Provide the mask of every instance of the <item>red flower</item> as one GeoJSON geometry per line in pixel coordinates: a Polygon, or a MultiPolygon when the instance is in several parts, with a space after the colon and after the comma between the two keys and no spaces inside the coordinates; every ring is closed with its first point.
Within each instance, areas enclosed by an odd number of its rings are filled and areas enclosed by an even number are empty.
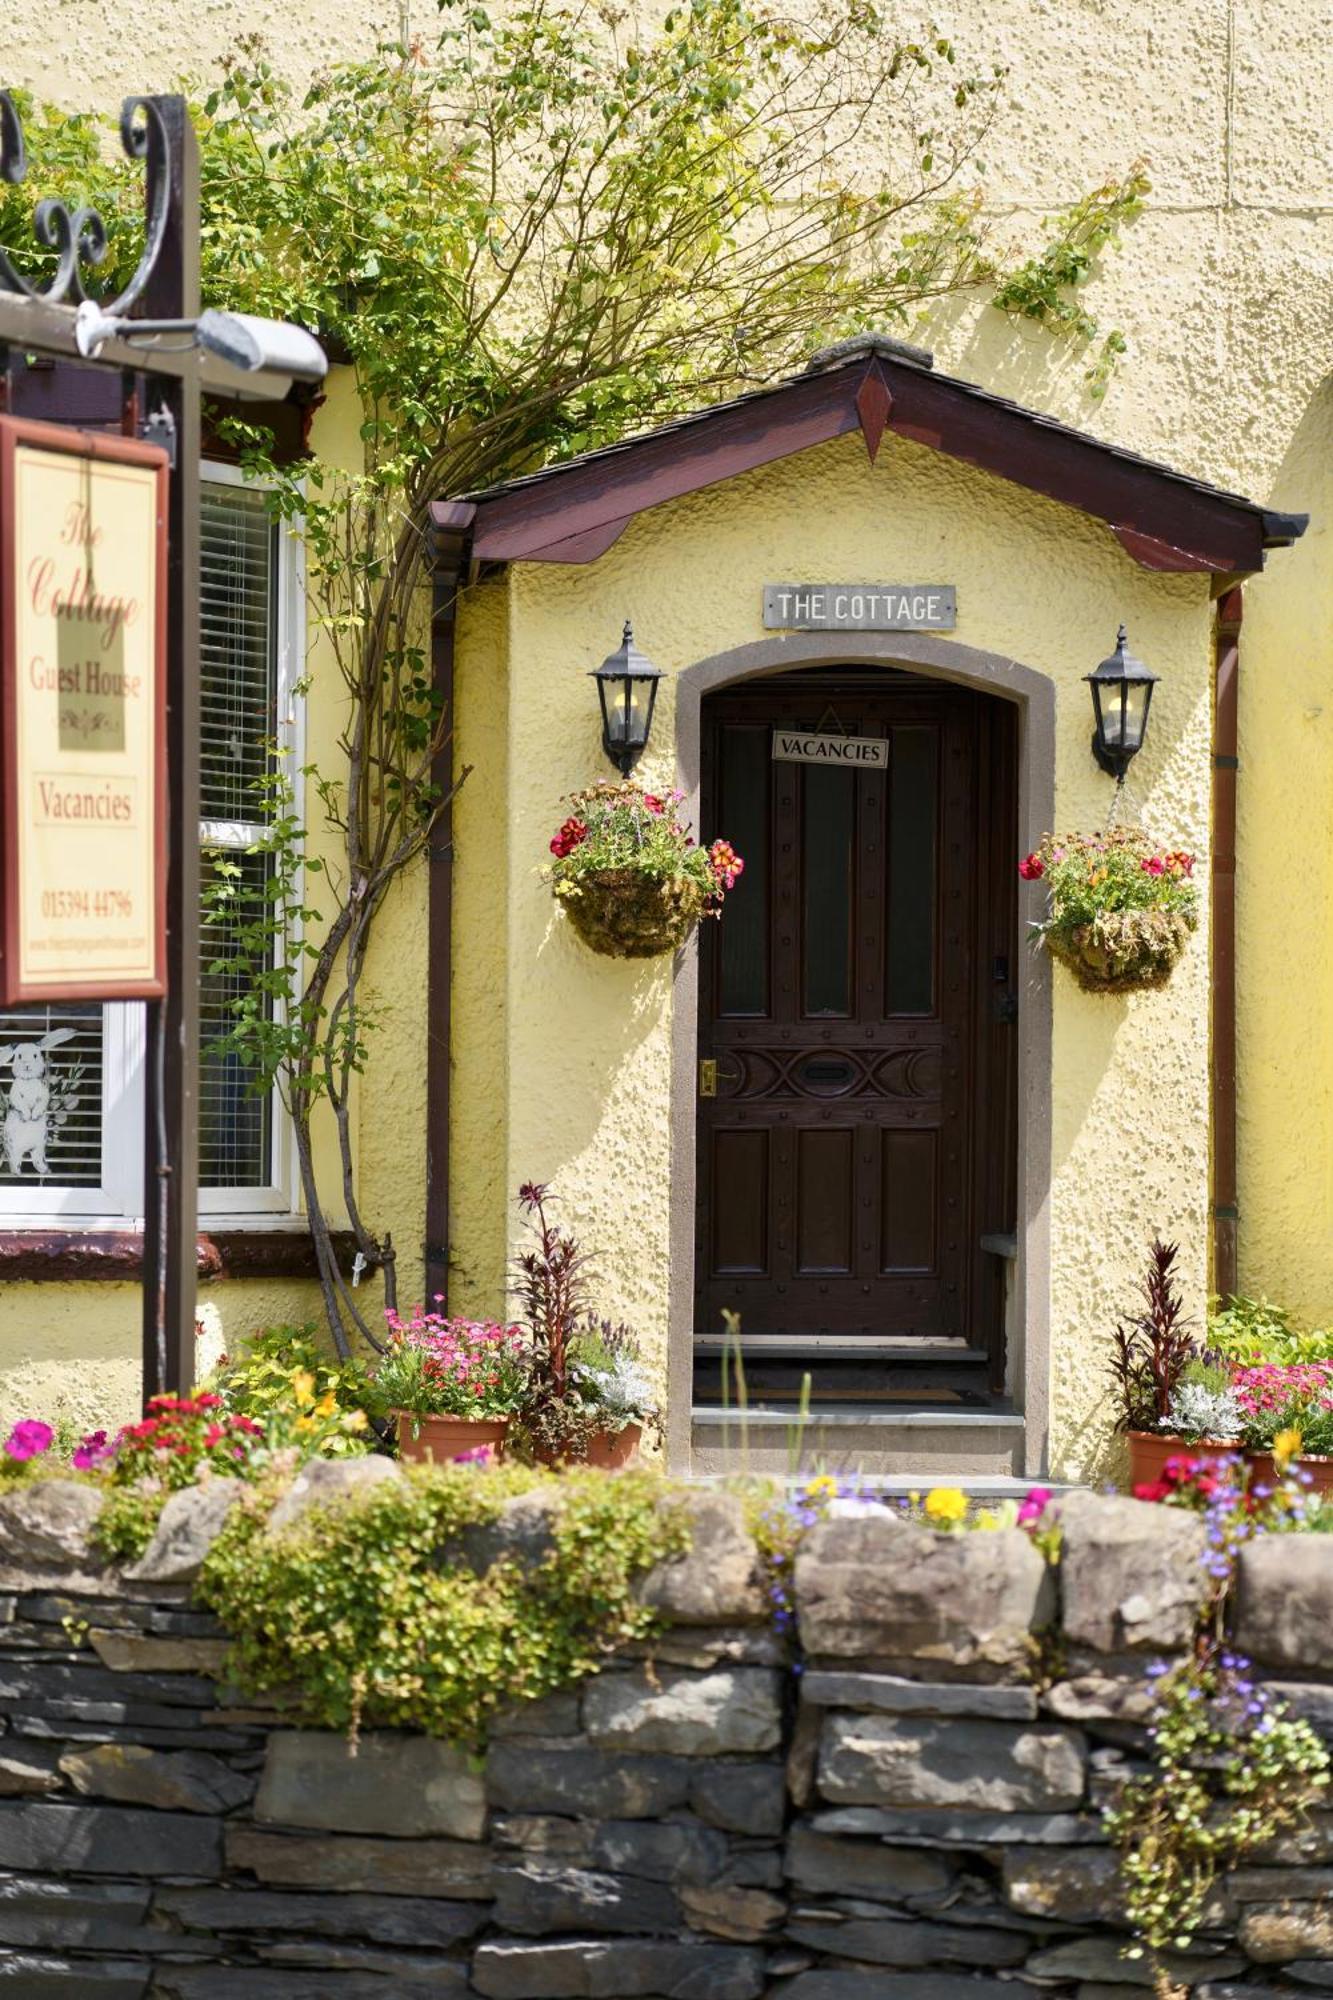
{"type": "Polygon", "coordinates": [[[564,858],[588,837],[587,825],[576,817],[570,817],[562,825],[557,834],[550,843],[550,851],[559,858],[564,858]]]}
{"type": "Polygon", "coordinates": [[[1023,880],[1034,880],[1043,879],[1045,872],[1045,866],[1036,852],[1031,852],[1018,864],[1018,872],[1023,880]]]}
{"type": "Polygon", "coordinates": [[[1185,851],[1173,851],[1165,856],[1166,868],[1172,875],[1187,877],[1192,876],[1194,865],[1194,857],[1185,851]]]}
{"type": "Polygon", "coordinates": [[[661,799],[654,795],[644,794],[644,805],[647,810],[655,814],[660,814],[665,810],[661,799]]]}

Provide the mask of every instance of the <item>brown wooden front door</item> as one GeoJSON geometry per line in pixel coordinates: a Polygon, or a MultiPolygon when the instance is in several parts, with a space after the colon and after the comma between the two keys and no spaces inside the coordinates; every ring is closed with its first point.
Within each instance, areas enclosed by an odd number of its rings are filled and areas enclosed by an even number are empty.
{"type": "Polygon", "coordinates": [[[743,1335],[960,1337],[996,1352],[999,1289],[979,1247],[982,1232],[1013,1229],[1014,733],[1006,705],[958,688],[883,670],[868,675],[791,674],[711,698],[705,707],[702,825],[710,838],[724,832],[747,864],[719,922],[706,924],[701,959],[696,1331],[717,1335],[723,1307],[740,1313],[743,1335]],[[886,769],[872,770],[773,760],[775,729],[886,740],[886,769]]]}

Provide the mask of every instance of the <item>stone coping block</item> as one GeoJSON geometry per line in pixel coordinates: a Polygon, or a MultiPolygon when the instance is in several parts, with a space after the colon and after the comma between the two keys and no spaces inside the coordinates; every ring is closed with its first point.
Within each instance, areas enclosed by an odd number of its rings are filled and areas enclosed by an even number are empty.
{"type": "Polygon", "coordinates": [[[187,1487],[171,1495],[163,1508],[154,1536],[142,1559],[125,1570],[127,1579],[150,1583],[186,1583],[195,1581],[231,1510],[242,1496],[244,1481],[216,1477],[203,1485],[187,1487]]]}
{"type": "Polygon", "coordinates": [[[1060,1726],[1026,1726],[984,1721],[847,1715],[836,1711],[826,1716],[820,1744],[817,1780],[820,1795],[830,1803],[898,1808],[958,1808],[970,1812],[1058,1812],[1081,1804],[1084,1794],[1087,1760],[1083,1738],[1077,1731],[1060,1726]]]}
{"type": "Polygon", "coordinates": [[[949,1537],[888,1512],[821,1522],[809,1535],[795,1565],[801,1639],[807,1655],[822,1661],[848,1659],[942,1663],[954,1668],[987,1668],[1013,1676],[1031,1667],[1034,1634],[1054,1617],[1055,1595],[1050,1569],[1026,1535],[1017,1529],[949,1537]]]}
{"type": "Polygon", "coordinates": [[[84,1481],[56,1479],[33,1479],[0,1496],[0,1565],[21,1571],[78,1569],[96,1572],[106,1566],[90,1539],[103,1503],[100,1489],[84,1481]]]}
{"type": "Polygon", "coordinates": [[[1245,1544],[1240,1553],[1234,1640],[1240,1652],[1265,1665],[1333,1674],[1333,1537],[1322,1535],[1261,1536],[1245,1544]]]}
{"type": "Polygon", "coordinates": [[[313,1507],[339,1507],[355,1504],[384,1485],[397,1483],[403,1476],[398,1462],[374,1453],[363,1457],[339,1460],[314,1458],[308,1461],[270,1514],[265,1533],[273,1537],[294,1526],[313,1507]]]}
{"type": "Polygon", "coordinates": [[[333,1832],[418,1836],[438,1835],[478,1842],[485,1833],[486,1803],[481,1774],[474,1760],[449,1743],[428,1737],[376,1732],[362,1733],[354,1747],[343,1733],[281,1729],[268,1736],[263,1775],[253,1813],[257,1822],[333,1832]]]}
{"type": "Polygon", "coordinates": [[[1107,1654],[1178,1649],[1188,1644],[1209,1587],[1202,1568],[1206,1534],[1200,1518],[1184,1511],[1134,1500],[1077,1491],[1062,1496],[1058,1507],[1063,1536],[1060,1570],[1065,1640],[1107,1654]]]}
{"type": "Polygon", "coordinates": [[[690,1517],[690,1549],[652,1569],[639,1585],[638,1597],[673,1623],[704,1626],[738,1624],[763,1620],[768,1612],[756,1545],[746,1526],[741,1502],[732,1494],[697,1489],[682,1496],[690,1517]]]}

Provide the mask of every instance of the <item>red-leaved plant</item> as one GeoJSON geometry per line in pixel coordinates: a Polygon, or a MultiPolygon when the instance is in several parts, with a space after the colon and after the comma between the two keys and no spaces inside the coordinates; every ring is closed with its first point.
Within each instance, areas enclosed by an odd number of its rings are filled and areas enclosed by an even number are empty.
{"type": "Polygon", "coordinates": [[[1197,1356],[1175,1271],[1179,1245],[1154,1238],[1141,1288],[1144,1307],[1126,1322],[1116,1325],[1111,1371],[1118,1388],[1122,1405],[1116,1428],[1123,1430],[1155,1430],[1169,1413],[1172,1395],[1187,1364],[1197,1356]]]}

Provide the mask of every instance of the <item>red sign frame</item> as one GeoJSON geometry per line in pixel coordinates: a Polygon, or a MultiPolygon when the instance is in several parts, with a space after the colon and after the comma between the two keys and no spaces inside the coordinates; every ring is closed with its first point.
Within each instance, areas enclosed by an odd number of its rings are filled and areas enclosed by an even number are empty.
{"type": "Polygon", "coordinates": [[[11,1006],[49,1001],[159,999],[165,994],[166,945],[167,803],[166,704],[167,678],[167,523],[169,464],[163,448],[134,439],[0,415],[0,1004],[11,1006]],[[151,903],[153,976],[135,981],[125,976],[83,981],[22,979],[19,974],[20,806],[24,791],[18,766],[18,621],[16,452],[21,445],[78,459],[133,465],[156,472],[153,650],[154,670],[151,767],[155,793],[152,812],[153,872],[151,903]]]}

